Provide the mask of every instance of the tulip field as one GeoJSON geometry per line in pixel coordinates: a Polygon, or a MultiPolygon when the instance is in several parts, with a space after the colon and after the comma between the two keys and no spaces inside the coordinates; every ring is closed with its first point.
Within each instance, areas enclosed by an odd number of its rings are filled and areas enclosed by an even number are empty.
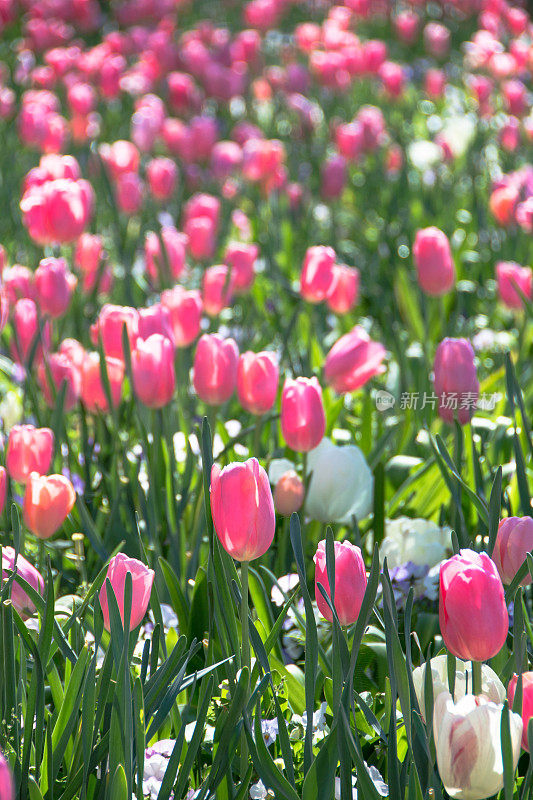
{"type": "Polygon", "coordinates": [[[0,800],[495,800],[533,799],[533,155],[533,10],[523,0],[0,0],[0,800]]]}

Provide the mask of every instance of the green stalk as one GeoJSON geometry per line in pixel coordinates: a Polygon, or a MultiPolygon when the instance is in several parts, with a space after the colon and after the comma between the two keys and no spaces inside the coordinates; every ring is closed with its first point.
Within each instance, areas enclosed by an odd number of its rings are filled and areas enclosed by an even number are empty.
{"type": "Polygon", "coordinates": [[[482,662],[476,661],[472,661],[472,690],[474,695],[479,695],[482,691],[482,662]]]}
{"type": "MultiPolygon", "coordinates": [[[[248,576],[249,562],[245,561],[241,563],[241,616],[242,634],[241,657],[241,669],[247,667],[250,671],[250,652],[248,622],[248,576]]],[[[248,746],[244,729],[242,733],[241,756],[241,767],[240,771],[242,780],[244,781],[248,766],[248,746]]],[[[246,693],[248,698],[249,694],[249,685],[246,693]]]]}

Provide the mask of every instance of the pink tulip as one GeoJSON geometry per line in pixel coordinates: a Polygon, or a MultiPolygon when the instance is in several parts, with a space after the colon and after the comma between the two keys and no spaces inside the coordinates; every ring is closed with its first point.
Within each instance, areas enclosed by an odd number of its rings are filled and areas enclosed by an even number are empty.
{"type": "Polygon", "coordinates": [[[374,376],[382,373],[385,369],[382,362],[386,354],[385,348],[380,343],[372,341],[364,329],[360,326],[355,326],[351,331],[340,338],[333,346],[326,357],[324,368],[324,373],[326,381],[337,393],[352,392],[362,387],[374,376]]]}
{"type": "Polygon", "coordinates": [[[196,290],[187,291],[182,286],[176,286],[172,289],[163,291],[161,295],[161,303],[169,312],[175,347],[182,348],[189,346],[199,334],[203,307],[200,293],[196,290]]]}
{"type": "Polygon", "coordinates": [[[3,512],[5,505],[7,493],[7,472],[4,466],[0,466],[0,517],[3,512]]]}
{"type": "Polygon", "coordinates": [[[145,339],[154,334],[160,334],[169,340],[174,345],[174,337],[170,312],[162,303],[156,303],[151,306],[139,309],[139,328],[138,326],[139,339],[145,339]]]}
{"type": "Polygon", "coordinates": [[[159,283],[160,276],[173,279],[179,279],[186,267],[186,254],[187,236],[171,226],[162,228],[160,236],[163,242],[164,252],[162,251],[160,237],[156,232],[150,232],[146,235],[145,244],[145,255],[147,272],[155,283],[159,283]]]}
{"type": "Polygon", "coordinates": [[[302,268],[300,284],[300,292],[303,298],[309,302],[314,303],[319,303],[325,300],[330,290],[333,278],[333,269],[336,257],[334,250],[330,247],[320,246],[309,247],[306,253],[302,268]]]}
{"type": "Polygon", "coordinates": [[[429,69],[426,73],[424,86],[426,94],[433,100],[439,99],[444,96],[446,85],[446,75],[442,70],[436,69],[429,69]]]}
{"type": "Polygon", "coordinates": [[[36,472],[43,475],[49,470],[52,458],[54,445],[54,436],[52,430],[48,428],[36,428],[32,425],[15,425],[10,431],[8,440],[6,458],[6,467],[10,477],[14,480],[25,484],[31,473],[36,472]]]}
{"type": "Polygon", "coordinates": [[[14,800],[15,796],[15,789],[12,772],[8,763],[2,753],[0,751],[0,800],[14,800]]]}
{"type": "Polygon", "coordinates": [[[115,190],[116,202],[118,207],[121,212],[129,216],[137,214],[141,209],[143,201],[144,185],[138,174],[133,172],[122,174],[116,179],[115,190]]]}
{"type": "Polygon", "coordinates": [[[126,579],[127,574],[131,574],[132,588],[132,595],[130,625],[130,632],[140,625],[146,613],[149,604],[155,573],[139,560],[127,557],[124,553],[119,553],[110,560],[105,580],[99,592],[99,599],[104,619],[105,630],[111,631],[107,593],[107,581],[109,581],[116,598],[122,623],[124,625],[124,614],[126,579]]]}
{"type": "Polygon", "coordinates": [[[40,539],[48,539],[62,526],[66,518],[71,511],[76,500],[76,494],[70,480],[62,475],[39,475],[35,472],[30,474],[26,487],[23,504],[23,518],[28,529],[40,539]]]}
{"type": "Polygon", "coordinates": [[[284,439],[289,447],[295,451],[306,452],[318,446],[324,435],[326,426],[326,420],[322,397],[322,390],[316,377],[311,378],[299,377],[293,380],[287,378],[283,389],[281,401],[281,427],[284,439]]]}
{"type": "MultiPolygon", "coordinates": [[[[523,724],[522,739],[522,745],[523,749],[529,752],[528,732],[528,724],[533,715],[533,671],[522,672],[522,710],[521,715],[523,724]]],[[[508,700],[511,711],[513,707],[515,693],[518,681],[518,675],[514,674],[508,686],[508,700]]]]}
{"type": "Polygon", "coordinates": [[[146,171],[146,175],[150,192],[155,199],[159,201],[166,201],[170,199],[175,192],[178,178],[178,172],[175,162],[168,158],[161,157],[152,159],[147,166],[146,171]]]}
{"type": "MultiPolygon", "coordinates": [[[[90,412],[95,413],[99,411],[104,412],[110,411],[105,390],[102,383],[100,357],[98,352],[90,352],[85,355],[81,370],[81,398],[83,403],[90,412]]],[[[125,370],[124,363],[120,360],[106,355],[105,363],[110,386],[111,398],[115,409],[120,403],[125,370]]]]}
{"type": "Polygon", "coordinates": [[[202,285],[202,294],[203,308],[209,316],[216,316],[225,308],[229,307],[232,303],[234,290],[234,279],[232,269],[224,264],[209,267],[204,273],[202,285]]]}
{"type": "Polygon", "coordinates": [[[119,140],[110,145],[105,143],[99,146],[99,153],[110,173],[113,180],[117,180],[121,175],[138,172],[140,160],[139,152],[135,145],[131,142],[126,140],[119,140]]]}
{"type": "Polygon", "coordinates": [[[39,185],[33,184],[25,191],[20,203],[24,224],[33,240],[40,245],[68,243],[75,241],[86,228],[92,215],[94,200],[94,193],[90,184],[84,180],[61,179],[47,181],[39,185]]]}
{"type": "MultiPolygon", "coordinates": [[[[15,577],[12,585],[10,597],[14,607],[24,620],[35,613],[35,605],[15,577]]],[[[33,565],[19,553],[16,564],[17,573],[25,580],[42,596],[44,592],[45,583],[43,578],[33,565]]],[[[13,547],[7,546],[2,547],[2,582],[7,581],[11,577],[7,574],[7,570],[13,572],[15,568],[15,551],[13,547]]]]}
{"type": "Polygon", "coordinates": [[[479,392],[479,388],[474,361],[474,352],[469,341],[465,339],[459,339],[445,338],[437,348],[434,364],[434,387],[438,400],[438,414],[447,422],[452,423],[455,416],[461,425],[465,424],[470,421],[474,413],[479,392]]]}
{"type": "Polygon", "coordinates": [[[131,355],[133,379],[135,393],[142,403],[151,408],[160,408],[166,405],[171,401],[175,387],[174,350],[173,343],[161,334],[155,332],[145,340],[139,338],[131,355]]]}
{"type": "MultiPolygon", "coordinates": [[[[342,542],[334,541],[335,572],[335,587],[334,606],[341,625],[351,625],[357,620],[359,614],[367,584],[366,569],[360,548],[346,541],[342,542]]],[[[315,597],[320,612],[324,618],[332,623],[333,617],[332,612],[319,588],[319,582],[323,587],[331,600],[330,586],[327,572],[326,541],[322,540],[319,544],[314,558],[315,568],[315,597]]]]}
{"type": "Polygon", "coordinates": [[[235,242],[230,242],[226,248],[224,256],[224,263],[230,267],[236,293],[243,293],[250,289],[254,280],[254,266],[258,256],[258,247],[254,244],[235,242]]]}
{"type": "Polygon", "coordinates": [[[274,354],[266,351],[258,353],[247,351],[239,357],[237,376],[237,393],[239,401],[243,408],[253,414],[262,415],[272,408],[276,398],[279,378],[279,370],[274,354]]]}
{"type": "Polygon", "coordinates": [[[12,353],[14,360],[24,365],[28,363],[32,351],[34,351],[34,362],[38,363],[43,357],[43,343],[46,350],[50,343],[50,327],[48,321],[42,326],[39,344],[35,345],[39,335],[39,315],[35,302],[27,297],[16,301],[13,314],[13,325],[15,336],[12,345],[12,353]]]}
{"type": "Polygon", "coordinates": [[[358,159],[362,152],[363,148],[363,140],[364,138],[362,125],[357,120],[352,122],[339,125],[335,132],[335,142],[340,154],[346,159],[352,161],[358,159]]]}
{"type": "MultiPolygon", "coordinates": [[[[509,517],[500,521],[492,558],[497,568],[503,583],[510,584],[525,560],[528,552],[533,551],[533,518],[529,517],[509,517]]],[[[531,583],[531,576],[527,573],[521,584],[523,586],[531,583]]]]}
{"type": "Polygon", "coordinates": [[[442,24],[435,22],[429,22],[424,29],[424,41],[426,49],[430,54],[438,58],[443,58],[447,55],[450,45],[450,31],[442,24]]]}
{"type": "Polygon", "coordinates": [[[478,553],[467,549],[440,564],[439,619],[441,632],[445,645],[452,654],[464,660],[485,661],[496,655],[501,649],[506,639],[509,625],[502,583],[495,564],[486,553],[478,553]]]}
{"type": "Polygon", "coordinates": [[[419,285],[425,293],[431,296],[437,296],[446,293],[455,285],[455,268],[448,239],[442,231],[435,227],[431,227],[417,231],[413,248],[413,255],[418,276],[419,285]]]}
{"type": "Polygon", "coordinates": [[[334,264],[332,271],[332,280],[327,295],[326,300],[327,304],[331,311],[338,314],[346,314],[354,307],[358,299],[359,283],[359,273],[357,269],[341,264],[334,264]]]}
{"type": "Polygon", "coordinates": [[[342,155],[334,155],[324,161],[321,171],[321,194],[324,199],[334,199],[340,197],[346,184],[347,178],[347,166],[346,161],[342,155]]]}
{"type": "Polygon", "coordinates": [[[290,517],[292,513],[297,512],[301,507],[304,501],[305,491],[304,485],[301,479],[294,470],[289,470],[280,477],[275,486],[274,493],[274,503],[276,511],[283,516],[290,517]]]}
{"type": "Polygon", "coordinates": [[[64,411],[70,411],[78,402],[81,391],[81,373],[78,367],[72,361],[68,355],[62,352],[48,355],[38,366],[38,379],[46,401],[50,407],[55,407],[56,401],[51,383],[57,396],[61,390],[62,386],[66,382],[66,388],[63,407],[64,411]]]}
{"type": "Polygon", "coordinates": [[[197,217],[192,217],[184,223],[184,231],[188,238],[188,247],[191,254],[195,259],[201,261],[212,257],[215,251],[216,237],[216,225],[208,216],[199,216],[197,217]]]}
{"type": "Polygon", "coordinates": [[[34,282],[37,300],[42,314],[48,315],[54,318],[63,316],[69,306],[72,295],[77,283],[77,278],[69,271],[65,258],[46,258],[41,260],[34,276],[34,282]]]}
{"type": "Polygon", "coordinates": [[[138,335],[139,325],[139,311],[135,308],[105,304],[100,311],[97,321],[91,328],[91,339],[96,346],[100,337],[104,351],[107,356],[124,360],[123,343],[123,329],[125,324],[127,330],[130,346],[133,350],[138,335]]]}
{"type": "Polygon", "coordinates": [[[11,267],[4,270],[2,274],[2,280],[10,306],[14,306],[19,299],[27,298],[34,299],[35,295],[35,291],[33,285],[33,273],[28,267],[18,264],[16,264],[11,267]]]}
{"type": "Polygon", "coordinates": [[[230,398],[236,387],[239,352],[236,342],[232,338],[225,339],[216,334],[204,334],[198,341],[194,358],[192,382],[196,393],[203,401],[210,405],[221,405],[230,398]]]}
{"type": "Polygon", "coordinates": [[[254,457],[243,463],[233,463],[221,469],[216,463],[212,468],[210,496],[212,516],[216,533],[224,549],[237,561],[250,561],[263,555],[271,545],[275,530],[275,515],[272,494],[266,472],[254,457]]]}
{"type": "Polygon", "coordinates": [[[523,308],[524,302],[522,294],[531,301],[533,294],[533,274],[531,268],[527,267],[523,267],[514,262],[499,262],[496,266],[496,274],[499,294],[502,301],[506,306],[512,309],[516,309],[523,308]]]}

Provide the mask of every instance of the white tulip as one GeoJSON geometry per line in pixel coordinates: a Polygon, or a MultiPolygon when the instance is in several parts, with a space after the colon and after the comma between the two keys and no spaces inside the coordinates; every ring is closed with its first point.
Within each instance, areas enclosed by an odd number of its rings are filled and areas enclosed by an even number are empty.
{"type": "Polygon", "coordinates": [[[305,510],[308,517],[323,522],[350,522],[354,516],[359,522],[371,512],[373,493],[373,476],[361,450],[356,445],[336,446],[328,438],[324,438],[318,446],[309,452],[307,470],[312,476],[307,493],[305,510]]]}
{"type": "MultiPolygon", "coordinates": [[[[501,721],[503,705],[492,702],[483,696],[465,695],[455,705],[449,692],[441,692],[435,703],[433,725],[438,767],[441,779],[450,797],[459,800],[484,800],[499,792],[503,786],[503,764],[501,744],[501,721]]],[[[522,720],[518,714],[510,712],[509,717],[514,769],[519,759],[522,728],[522,720]]]]}
{"type": "Polygon", "coordinates": [[[385,536],[380,547],[380,559],[382,563],[386,556],[389,569],[399,566],[407,562],[411,562],[419,566],[434,566],[444,559],[451,548],[450,528],[446,527],[441,528],[433,522],[422,519],[413,519],[405,517],[400,517],[394,520],[387,520],[385,527],[385,536]]]}
{"type": "MultiPolygon", "coordinates": [[[[506,690],[496,673],[488,665],[482,664],[482,694],[496,704],[503,703],[506,697],[506,690]]],[[[447,656],[443,654],[430,659],[433,688],[433,702],[442,692],[448,692],[447,656]]],[[[454,699],[456,703],[469,692],[472,693],[472,676],[471,663],[456,659],[456,669],[454,689],[454,699]]],[[[425,718],[425,676],[426,664],[414,669],[412,675],[414,686],[423,720],[425,718]]]]}

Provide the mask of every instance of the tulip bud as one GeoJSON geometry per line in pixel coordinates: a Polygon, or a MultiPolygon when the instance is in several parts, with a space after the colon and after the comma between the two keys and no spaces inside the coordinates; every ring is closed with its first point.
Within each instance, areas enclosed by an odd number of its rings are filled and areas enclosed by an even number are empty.
{"type": "MultiPolygon", "coordinates": [[[[414,669],[412,675],[414,687],[422,718],[425,722],[425,688],[426,668],[431,670],[431,677],[433,688],[433,704],[438,695],[449,691],[448,674],[448,657],[445,653],[432,658],[429,663],[424,664],[414,669]]],[[[503,703],[506,697],[505,687],[495,672],[487,664],[481,664],[481,693],[494,703],[503,703]]],[[[472,693],[473,679],[471,663],[456,659],[455,666],[454,693],[454,702],[458,701],[468,693],[472,693]]]]}
{"type": "Polygon", "coordinates": [[[170,199],[174,193],[177,184],[178,174],[176,164],[171,159],[162,157],[152,159],[147,166],[146,171],[146,175],[150,192],[155,199],[159,201],[165,201],[170,199]]]}
{"type": "MultiPolygon", "coordinates": [[[[353,624],[357,620],[361,607],[367,584],[366,569],[360,548],[346,541],[342,542],[334,541],[335,570],[335,582],[334,605],[340,624],[347,625],[353,624]]],[[[326,541],[322,540],[319,544],[314,558],[315,568],[315,597],[320,612],[324,618],[332,623],[333,617],[332,612],[320,589],[319,584],[323,586],[331,600],[330,586],[327,571],[326,541]]]]}
{"type": "Polygon", "coordinates": [[[76,500],[76,495],[71,482],[64,475],[44,475],[40,476],[36,473],[31,473],[26,486],[23,504],[23,513],[24,521],[29,530],[41,539],[48,539],[60,528],[71,511],[76,500]]]}
{"type": "Polygon", "coordinates": [[[365,518],[372,510],[373,486],[373,476],[361,450],[355,445],[336,446],[325,436],[318,446],[309,452],[307,467],[311,478],[307,491],[305,511],[310,518],[326,522],[351,522],[354,517],[359,521],[365,518]]]}
{"type": "Polygon", "coordinates": [[[174,341],[177,348],[183,348],[189,346],[196,338],[200,331],[201,319],[203,307],[200,293],[196,290],[187,291],[182,286],[176,286],[172,289],[163,291],[161,295],[161,303],[169,312],[174,341]]]}
{"type": "Polygon", "coordinates": [[[283,389],[281,401],[281,427],[284,439],[289,447],[294,450],[306,452],[316,447],[324,436],[326,425],[326,420],[322,397],[322,389],[316,377],[311,378],[299,377],[293,380],[287,378],[283,389]]]}
{"type": "Polygon", "coordinates": [[[438,399],[438,412],[441,418],[451,424],[455,416],[461,425],[466,424],[473,416],[479,392],[479,387],[474,360],[474,351],[469,341],[465,339],[459,339],[445,338],[437,348],[434,364],[434,386],[438,399]]]}
{"type": "MultiPolygon", "coordinates": [[[[528,517],[509,517],[500,521],[492,558],[497,568],[503,583],[510,584],[525,560],[527,555],[533,548],[533,518],[528,517]]],[[[522,586],[528,585],[533,580],[528,572],[521,583],[522,586]]]]}
{"type": "Polygon", "coordinates": [[[234,280],[232,270],[226,264],[210,266],[205,272],[203,277],[202,292],[203,308],[209,316],[216,316],[225,308],[229,307],[233,301],[234,285],[234,280]]]}
{"type": "Polygon", "coordinates": [[[499,262],[496,266],[496,274],[499,294],[502,301],[508,308],[515,309],[523,308],[524,302],[522,295],[531,301],[533,294],[533,274],[531,268],[527,267],[523,267],[514,262],[499,262]]]}
{"type": "Polygon", "coordinates": [[[346,160],[340,155],[334,155],[326,160],[323,165],[321,171],[321,194],[324,199],[337,199],[342,193],[347,181],[347,167],[346,160]]]}
{"type": "MultiPolygon", "coordinates": [[[[81,387],[81,399],[88,410],[94,414],[98,411],[105,412],[109,411],[108,401],[101,377],[101,366],[99,353],[93,352],[86,354],[81,369],[82,382],[81,387]]],[[[111,357],[105,357],[105,364],[109,381],[112,402],[114,407],[118,407],[121,397],[125,369],[122,361],[111,357]]]]}
{"type": "Polygon", "coordinates": [[[248,351],[239,357],[237,376],[237,393],[239,401],[243,408],[253,414],[260,415],[264,414],[273,406],[277,394],[279,375],[278,365],[274,354],[266,351],[258,353],[248,351]]]}
{"type": "Polygon", "coordinates": [[[355,391],[363,386],[374,376],[382,373],[385,368],[381,363],[386,355],[385,348],[379,343],[372,341],[364,329],[357,325],[349,333],[344,335],[333,345],[326,358],[324,368],[324,374],[326,381],[338,393],[355,391]]]}
{"type": "Polygon", "coordinates": [[[359,273],[357,269],[344,265],[334,264],[332,272],[332,280],[326,298],[327,304],[331,311],[338,314],[345,314],[353,308],[357,302],[359,287],[359,273]]]}
{"type": "MultiPolygon", "coordinates": [[[[533,716],[533,672],[530,671],[522,673],[522,705],[521,716],[523,724],[522,743],[522,747],[529,753],[528,730],[528,725],[529,721],[533,716]]],[[[514,674],[508,686],[508,694],[509,708],[513,708],[514,699],[516,688],[518,681],[518,675],[514,674]]]]}
{"type": "Polygon", "coordinates": [[[213,257],[216,241],[216,226],[210,218],[205,216],[190,218],[184,225],[184,232],[188,238],[188,247],[191,254],[195,259],[199,261],[213,257]]]}
{"type": "Polygon", "coordinates": [[[330,290],[333,278],[333,269],[336,257],[334,250],[330,247],[318,246],[314,246],[307,249],[302,269],[300,287],[300,292],[303,298],[309,302],[314,303],[319,303],[325,300],[330,290]]]}
{"type": "Polygon", "coordinates": [[[434,226],[417,231],[413,248],[413,255],[418,275],[418,281],[423,291],[430,296],[438,296],[448,292],[455,284],[455,268],[448,239],[442,231],[434,226]]]}
{"type": "Polygon", "coordinates": [[[149,604],[155,573],[139,560],[127,557],[124,553],[119,553],[110,560],[105,580],[100,590],[99,599],[104,619],[105,630],[111,631],[107,592],[107,582],[109,581],[116,597],[122,623],[124,626],[124,612],[126,577],[129,572],[131,576],[132,584],[132,595],[130,625],[130,632],[140,625],[146,613],[149,604]]]}
{"type": "Polygon", "coordinates": [[[196,393],[203,401],[210,405],[221,405],[230,398],[236,387],[239,351],[236,343],[232,338],[224,339],[216,334],[204,334],[198,342],[194,358],[192,382],[196,393]]]}
{"type": "Polygon", "coordinates": [[[66,386],[63,407],[64,411],[69,411],[77,404],[81,390],[81,374],[79,369],[66,354],[57,353],[46,356],[46,361],[40,362],[38,368],[38,379],[46,401],[51,408],[55,406],[55,400],[51,384],[53,385],[55,393],[59,394],[64,382],[66,386]]]}
{"type": "Polygon", "coordinates": [[[175,387],[174,348],[172,341],[160,334],[154,333],[145,340],[137,339],[136,347],[131,356],[133,379],[135,393],[142,403],[151,408],[160,408],[166,405],[171,401],[175,387]]]}
{"type": "Polygon", "coordinates": [[[14,425],[9,434],[6,457],[6,465],[8,473],[12,479],[21,483],[26,483],[31,473],[36,472],[43,475],[49,470],[53,454],[54,438],[52,430],[47,428],[36,428],[32,425],[14,425]]]}
{"type": "Polygon", "coordinates": [[[281,515],[286,517],[290,517],[292,513],[297,512],[301,507],[303,503],[305,492],[304,484],[300,478],[294,470],[289,470],[280,477],[275,486],[274,493],[274,504],[277,512],[281,515]]]}
{"type": "MultiPolygon", "coordinates": [[[[36,609],[34,603],[15,577],[11,587],[10,597],[14,607],[24,620],[33,615],[36,609]]],[[[42,596],[44,593],[45,583],[43,578],[34,566],[19,553],[16,563],[17,573],[25,580],[42,596]]],[[[10,578],[6,570],[13,572],[15,569],[15,551],[13,547],[8,546],[2,548],[2,584],[10,578]]]]}
{"type": "Polygon", "coordinates": [[[15,796],[15,790],[13,776],[10,767],[2,753],[0,751],[0,800],[14,800],[15,796]]]}
{"type": "Polygon", "coordinates": [[[485,661],[494,656],[499,652],[506,640],[509,624],[507,608],[505,602],[503,586],[495,564],[486,553],[477,553],[467,549],[440,564],[439,618],[441,633],[446,646],[454,655],[464,660],[485,661]]]}
{"type": "Polygon", "coordinates": [[[210,501],[214,527],[221,544],[231,557],[239,561],[251,561],[263,555],[271,545],[275,530],[275,515],[272,494],[266,472],[259,464],[256,458],[252,458],[243,463],[233,463],[221,469],[217,464],[213,465],[211,475],[210,501]]]}
{"type": "Polygon", "coordinates": [[[34,276],[34,282],[38,304],[42,313],[54,318],[61,317],[66,311],[70,303],[71,297],[77,283],[77,279],[68,269],[67,264],[64,258],[46,258],[41,260],[34,276]]]}
{"type": "MultiPolygon", "coordinates": [[[[438,769],[445,788],[450,796],[459,800],[482,800],[498,793],[503,788],[503,768],[501,731],[503,704],[495,704],[483,696],[466,695],[455,704],[449,692],[441,692],[434,703],[433,726],[438,769]]],[[[522,722],[519,715],[511,712],[509,716],[513,771],[516,767],[520,753],[520,740],[522,733],[522,722]]]]}

